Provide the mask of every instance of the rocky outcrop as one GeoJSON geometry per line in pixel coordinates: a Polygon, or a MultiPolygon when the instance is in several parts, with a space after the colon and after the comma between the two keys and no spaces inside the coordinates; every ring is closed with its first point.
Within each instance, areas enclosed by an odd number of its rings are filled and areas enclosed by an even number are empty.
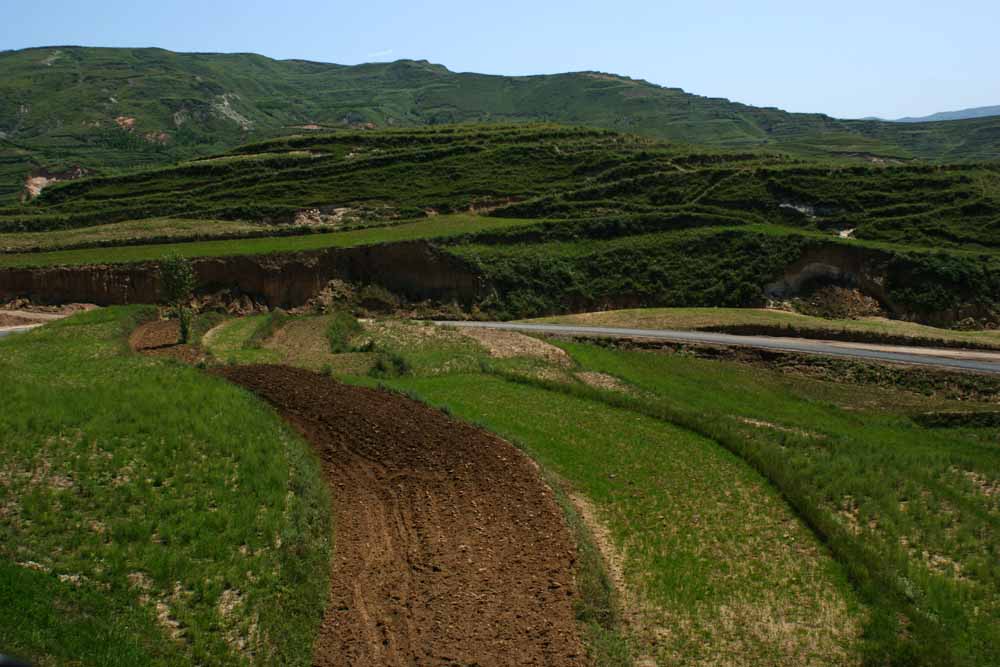
{"type": "Polygon", "coordinates": [[[27,176],[24,182],[21,198],[22,201],[27,201],[39,196],[44,188],[55,183],[68,180],[74,180],[85,176],[90,172],[77,165],[61,172],[56,172],[50,171],[44,168],[35,169],[27,176]]]}
{"type": "MultiPolygon", "coordinates": [[[[209,294],[228,289],[236,290],[270,307],[297,307],[315,297],[331,280],[337,279],[360,284],[377,284],[411,300],[454,301],[468,306],[484,297],[486,290],[479,275],[455,257],[441,253],[424,241],[414,241],[392,244],[289,254],[260,255],[197,259],[192,262],[197,278],[197,293],[209,294]]],[[[42,304],[81,302],[109,305],[136,303],[154,303],[160,300],[160,277],[156,262],[137,264],[7,269],[0,270],[0,301],[23,297],[42,304]]]]}

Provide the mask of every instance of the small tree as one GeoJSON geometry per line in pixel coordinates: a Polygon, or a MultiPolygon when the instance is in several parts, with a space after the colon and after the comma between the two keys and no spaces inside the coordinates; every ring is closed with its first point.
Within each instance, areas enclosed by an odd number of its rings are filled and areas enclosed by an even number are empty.
{"type": "Polygon", "coordinates": [[[161,297],[173,308],[174,312],[180,323],[180,333],[181,343],[187,343],[190,337],[191,311],[188,304],[195,286],[195,277],[194,272],[189,261],[177,255],[170,255],[162,258],[160,262],[161,288],[161,297]]]}

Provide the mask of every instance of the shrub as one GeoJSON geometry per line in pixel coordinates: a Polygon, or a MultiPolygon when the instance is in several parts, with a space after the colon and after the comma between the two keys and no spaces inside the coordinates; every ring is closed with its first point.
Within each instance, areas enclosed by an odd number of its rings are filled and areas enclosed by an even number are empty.
{"type": "Polygon", "coordinates": [[[382,353],[378,355],[372,368],[369,373],[372,377],[398,377],[412,374],[412,365],[402,354],[394,353],[382,353]]]}
{"type": "Polygon", "coordinates": [[[327,332],[327,336],[331,352],[335,354],[353,351],[350,343],[351,339],[363,330],[362,326],[352,314],[345,310],[338,310],[333,313],[327,332]]]}
{"type": "Polygon", "coordinates": [[[391,312],[397,309],[400,304],[399,298],[394,294],[382,286],[374,285],[367,285],[359,292],[359,302],[361,306],[367,310],[375,312],[391,312]]]}

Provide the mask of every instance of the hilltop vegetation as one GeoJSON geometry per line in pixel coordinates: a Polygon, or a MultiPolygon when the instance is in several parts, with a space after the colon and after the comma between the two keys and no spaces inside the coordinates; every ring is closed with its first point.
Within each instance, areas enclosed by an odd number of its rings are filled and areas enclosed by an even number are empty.
{"type": "Polygon", "coordinates": [[[794,114],[771,108],[757,108],[718,98],[703,97],[621,76],[594,72],[512,77],[453,72],[424,60],[344,66],[295,60],[277,61],[254,54],[181,54],[158,49],[111,49],[62,46],[0,52],[0,197],[17,195],[28,172],[43,167],[55,172],[76,165],[102,174],[218,153],[245,142],[305,131],[462,123],[553,122],[593,126],[679,142],[731,148],[771,148],[803,155],[864,159],[970,160],[1000,158],[1000,119],[994,117],[943,123],[906,124],[839,120],[818,114],[794,114]]]}
{"type": "Polygon", "coordinates": [[[842,165],[762,152],[738,152],[680,146],[602,130],[541,125],[486,125],[284,137],[241,147],[225,155],[116,176],[92,177],[51,186],[30,203],[0,208],[0,246],[16,251],[0,254],[0,266],[43,266],[62,263],[107,263],[154,260],[169,251],[192,257],[302,251],[426,238],[490,285],[479,306],[497,315],[520,317],[612,307],[761,305],[769,295],[810,288],[816,281],[855,283],[896,316],[945,325],[973,316],[980,324],[997,320],[996,302],[1000,289],[1000,167],[992,163],[956,165],[842,165]],[[799,261],[835,267],[803,275],[799,261]],[[47,251],[16,253],[17,248],[47,251]]]}

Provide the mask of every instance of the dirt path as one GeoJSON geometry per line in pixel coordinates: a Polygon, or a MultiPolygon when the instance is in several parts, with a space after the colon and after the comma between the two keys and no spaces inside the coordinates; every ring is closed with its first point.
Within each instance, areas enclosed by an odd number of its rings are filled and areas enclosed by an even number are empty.
{"type": "Polygon", "coordinates": [[[265,398],[315,446],[322,459],[334,498],[335,531],[329,604],[314,649],[314,665],[332,665],[583,665],[586,661],[577,634],[573,612],[575,550],[551,491],[541,482],[532,464],[509,443],[402,396],[340,384],[318,373],[281,366],[222,367],[218,373],[265,398]]]}

